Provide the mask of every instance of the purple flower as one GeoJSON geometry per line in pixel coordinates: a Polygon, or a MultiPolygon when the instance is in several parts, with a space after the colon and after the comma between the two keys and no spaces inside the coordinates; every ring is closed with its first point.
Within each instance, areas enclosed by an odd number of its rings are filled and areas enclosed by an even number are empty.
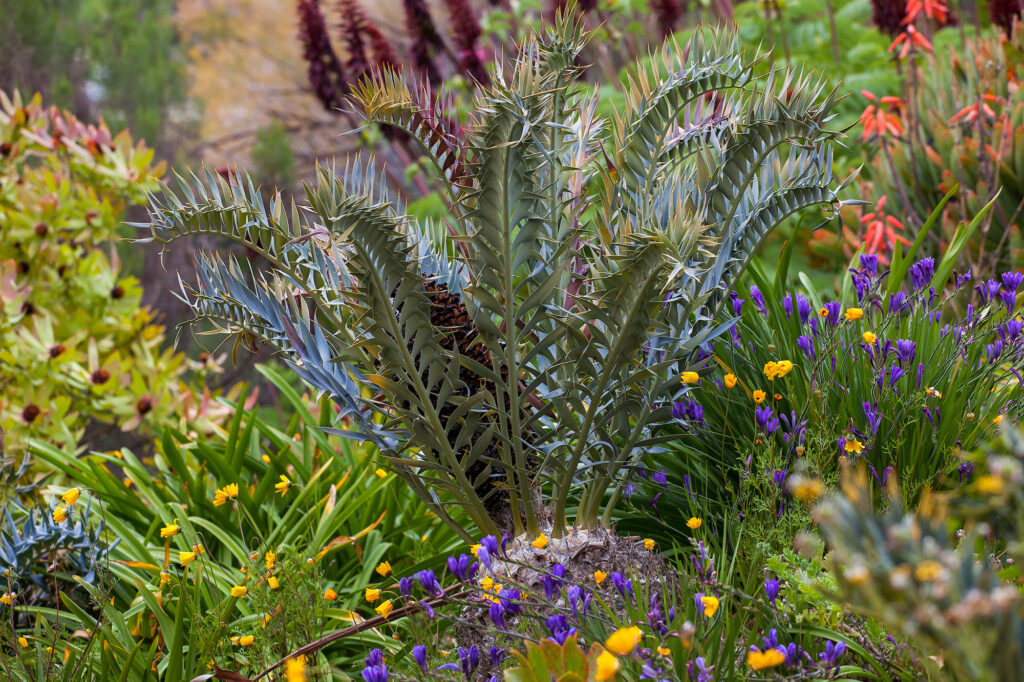
{"type": "Polygon", "coordinates": [[[826,321],[829,326],[833,328],[837,327],[841,320],[840,313],[842,307],[840,301],[832,301],[824,304],[824,307],[827,311],[826,321]]]}
{"type": "Polygon", "coordinates": [[[922,382],[924,370],[924,364],[919,362],[917,372],[917,383],[916,388],[920,389],[922,382]]]}
{"type": "Polygon", "coordinates": [[[997,340],[993,343],[986,345],[985,353],[988,363],[991,364],[997,360],[1001,354],[1003,349],[1003,345],[1002,341],[997,340]]]}
{"type": "Polygon", "coordinates": [[[387,682],[388,678],[388,670],[383,661],[383,652],[378,648],[371,650],[365,661],[366,666],[361,672],[364,682],[387,682]]]}
{"type": "Polygon", "coordinates": [[[411,599],[411,595],[412,587],[414,580],[412,577],[402,577],[399,582],[400,587],[400,591],[404,598],[407,600],[411,599]]]}
{"type": "Polygon", "coordinates": [[[785,469],[771,469],[773,483],[777,489],[781,490],[784,488],[788,473],[785,469]]]}
{"type": "Polygon", "coordinates": [[[900,339],[896,341],[896,355],[902,365],[908,365],[912,363],[916,356],[916,342],[905,339],[900,339]]]}
{"type": "Polygon", "coordinates": [[[457,651],[460,661],[460,666],[463,673],[468,681],[472,673],[479,664],[479,650],[478,646],[474,645],[467,649],[460,646],[457,651]]]}
{"type": "Polygon", "coordinates": [[[915,292],[921,290],[930,283],[934,274],[935,267],[935,263],[933,258],[928,257],[921,260],[911,266],[910,270],[910,274],[912,282],[912,287],[915,292]]]}
{"type": "Polygon", "coordinates": [[[556,564],[552,567],[551,575],[545,575],[541,578],[547,600],[552,601],[560,588],[562,587],[566,569],[564,565],[556,564]]]}
{"type": "Polygon", "coordinates": [[[708,556],[707,550],[702,540],[698,542],[698,553],[690,556],[695,572],[695,573],[702,583],[711,583],[715,578],[714,560],[708,556]]]}
{"type": "Polygon", "coordinates": [[[632,599],[632,581],[623,577],[621,573],[617,572],[613,572],[609,577],[621,596],[626,597],[628,594],[629,599],[632,599]]]}
{"type": "Polygon", "coordinates": [[[448,557],[447,562],[448,571],[461,582],[468,580],[472,580],[477,571],[479,565],[476,561],[470,565],[470,557],[465,554],[461,554],[457,559],[454,557],[448,557]]]}
{"type": "Polygon", "coordinates": [[[495,646],[491,646],[489,652],[491,667],[495,668],[499,667],[506,653],[505,649],[495,646]]]}
{"type": "Polygon", "coordinates": [[[780,585],[778,580],[774,578],[766,579],[763,586],[766,596],[774,607],[780,591],[780,585]]]}
{"type": "Polygon", "coordinates": [[[731,298],[732,306],[734,311],[734,315],[740,316],[742,312],[742,306],[746,299],[740,298],[734,290],[731,294],[731,298]]]}
{"type": "Polygon", "coordinates": [[[900,314],[909,309],[911,304],[906,294],[902,291],[898,291],[890,294],[888,304],[888,312],[891,314],[900,314]]]}
{"type": "Polygon", "coordinates": [[[778,430],[780,423],[778,418],[774,416],[773,410],[769,406],[755,407],[755,419],[760,429],[768,435],[774,434],[775,431],[778,430]]]}
{"type": "Polygon", "coordinates": [[[653,475],[652,478],[654,482],[660,485],[667,490],[667,475],[665,469],[663,469],[653,475]]]}
{"type": "Polygon", "coordinates": [[[366,666],[370,667],[375,666],[384,665],[383,653],[381,649],[375,648],[370,651],[368,655],[364,660],[366,666]]]}
{"type": "Polygon", "coordinates": [[[414,660],[423,672],[427,672],[426,645],[415,645],[412,651],[414,660]]]}
{"type": "Polygon", "coordinates": [[[815,359],[815,349],[813,340],[809,337],[805,335],[800,335],[797,340],[797,346],[804,354],[807,358],[812,360],[815,359]]]}
{"type": "Polygon", "coordinates": [[[865,402],[861,404],[867,421],[868,429],[872,435],[876,435],[881,422],[881,415],[877,408],[877,403],[865,402]]]}
{"type": "Polygon", "coordinates": [[[973,462],[967,461],[962,461],[957,467],[959,482],[961,482],[970,477],[973,472],[975,465],[973,462]]]}
{"type": "Polygon", "coordinates": [[[694,682],[714,682],[714,678],[713,674],[714,666],[707,666],[704,657],[699,657],[687,663],[687,670],[690,677],[694,682]]]}
{"type": "Polygon", "coordinates": [[[888,387],[892,388],[901,377],[905,374],[904,370],[895,364],[893,364],[890,370],[888,382],[888,387]]]}
{"type": "Polygon", "coordinates": [[[1002,325],[997,327],[997,331],[1002,339],[1008,343],[1013,343],[1019,338],[1024,327],[1024,322],[1014,319],[1005,321],[1002,325]]]}
{"type": "Polygon", "coordinates": [[[1005,306],[1007,311],[1007,316],[1011,316],[1016,303],[1016,293],[1012,291],[1002,291],[999,295],[1005,306]]]}
{"type": "Polygon", "coordinates": [[[434,574],[433,570],[423,570],[415,574],[415,577],[426,592],[432,595],[436,595],[442,592],[441,586],[434,574]]]}
{"type": "Polygon", "coordinates": [[[751,285],[750,290],[750,295],[751,299],[760,313],[767,318],[768,312],[766,308],[764,299],[759,289],[756,285],[751,285]]]}
{"type": "Polygon", "coordinates": [[[1015,292],[1020,286],[1023,281],[1024,283],[1024,273],[1013,271],[1001,273],[1001,278],[1004,288],[1008,291],[1015,292]]]}
{"type": "Polygon", "coordinates": [[[498,629],[503,631],[506,629],[505,618],[505,609],[500,600],[497,602],[492,602],[489,607],[488,615],[490,619],[498,629]]]}
{"type": "Polygon", "coordinates": [[[876,276],[878,271],[878,256],[875,254],[862,254],[859,258],[862,270],[872,277],[876,276]]]}
{"type": "Polygon", "coordinates": [[[984,303],[988,303],[994,299],[998,293],[1000,288],[1000,283],[994,279],[990,279],[985,282],[980,283],[974,287],[984,303]]]}
{"type": "Polygon", "coordinates": [[[802,324],[807,323],[812,311],[810,302],[803,294],[797,294],[797,310],[802,324]]]}
{"type": "Polygon", "coordinates": [[[564,644],[566,639],[571,636],[576,634],[576,629],[570,626],[567,618],[561,614],[556,614],[547,618],[546,625],[551,635],[550,639],[560,645],[564,644]]]}
{"type": "Polygon", "coordinates": [[[829,640],[826,644],[825,651],[818,656],[828,667],[838,666],[839,659],[845,653],[846,647],[844,642],[835,643],[829,640]]]}

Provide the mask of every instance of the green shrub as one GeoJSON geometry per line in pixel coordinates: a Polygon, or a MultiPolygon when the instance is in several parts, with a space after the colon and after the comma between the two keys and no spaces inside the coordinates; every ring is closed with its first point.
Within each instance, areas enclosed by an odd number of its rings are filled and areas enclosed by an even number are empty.
{"type": "Polygon", "coordinates": [[[125,208],[143,202],[146,190],[154,187],[163,166],[152,164],[153,151],[132,142],[126,131],[114,136],[102,125],[85,125],[67,113],[42,107],[39,96],[25,103],[16,94],[12,100],[0,93],[0,423],[11,451],[22,452],[29,438],[41,439],[69,449],[78,445],[88,424],[95,422],[126,430],[148,428],[178,412],[185,358],[165,349],[164,328],[154,323],[153,313],[140,305],[141,292],[135,279],[122,274],[113,247],[125,208]]]}

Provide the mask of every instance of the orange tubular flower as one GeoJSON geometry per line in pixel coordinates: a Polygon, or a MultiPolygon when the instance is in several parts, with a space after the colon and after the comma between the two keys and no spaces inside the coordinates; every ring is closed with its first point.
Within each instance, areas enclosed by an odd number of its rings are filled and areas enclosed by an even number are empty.
{"type": "Polygon", "coordinates": [[[941,25],[947,24],[949,16],[949,11],[944,0],[908,0],[906,8],[906,14],[903,23],[907,25],[912,23],[922,16],[932,19],[941,25]]]}
{"type": "Polygon", "coordinates": [[[898,136],[904,132],[899,112],[903,105],[901,98],[890,96],[881,97],[880,100],[872,93],[863,89],[860,93],[872,103],[861,113],[860,122],[864,128],[862,136],[862,141],[868,141],[889,135],[898,136]]]}
{"type": "Polygon", "coordinates": [[[883,195],[878,201],[874,211],[865,214],[859,219],[864,228],[863,242],[866,253],[880,254],[893,248],[898,240],[903,242],[904,246],[911,246],[911,241],[896,232],[904,230],[904,225],[896,218],[884,212],[887,196],[883,195]]]}
{"type": "Polygon", "coordinates": [[[919,50],[924,52],[931,53],[933,49],[932,45],[929,40],[912,25],[908,25],[903,33],[899,34],[887,50],[891,52],[899,48],[898,58],[902,59],[907,57],[911,50],[919,50]]]}

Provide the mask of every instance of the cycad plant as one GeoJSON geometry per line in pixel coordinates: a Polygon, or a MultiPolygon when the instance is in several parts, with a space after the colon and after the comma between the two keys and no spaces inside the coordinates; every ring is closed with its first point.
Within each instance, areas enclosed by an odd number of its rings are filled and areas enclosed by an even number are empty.
{"type": "Polygon", "coordinates": [[[628,88],[628,107],[608,123],[595,116],[596,100],[582,96],[573,79],[587,37],[574,21],[561,18],[545,36],[525,42],[512,68],[477,98],[474,120],[463,138],[453,134],[440,99],[387,70],[363,81],[352,97],[368,120],[401,128],[420,143],[444,180],[449,211],[440,225],[414,221],[358,160],[338,171],[323,166],[303,208],[264,201],[244,173],[227,182],[208,172],[152,197],[148,224],[154,241],[166,243],[187,234],[214,233],[245,243],[270,265],[258,271],[212,253],[200,255],[198,285],[183,292],[198,317],[242,338],[258,337],[272,344],[306,381],[337,402],[341,432],[377,444],[392,466],[439,516],[468,538],[448,509],[462,507],[481,531],[563,535],[575,510],[575,524],[592,529],[609,523],[611,509],[638,458],[664,438],[658,427],[671,420],[671,406],[697,379],[704,346],[731,323],[717,318],[730,291],[768,232],[789,214],[812,205],[835,208],[830,144],[839,134],[826,128],[835,98],[813,80],[787,72],[758,77],[733,40],[698,36],[685,45],[670,43],[636,70],[628,88]]]}

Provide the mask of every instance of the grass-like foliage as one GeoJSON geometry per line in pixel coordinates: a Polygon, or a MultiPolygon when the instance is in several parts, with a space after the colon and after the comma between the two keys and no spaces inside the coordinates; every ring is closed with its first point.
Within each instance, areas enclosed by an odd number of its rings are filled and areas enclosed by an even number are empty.
{"type": "Polygon", "coordinates": [[[457,505],[485,533],[495,532],[508,507],[516,534],[542,530],[542,508],[551,507],[553,535],[561,535],[575,506],[575,524],[592,527],[608,522],[628,465],[663,439],[658,428],[671,420],[671,403],[683,394],[701,348],[726,329],[716,316],[766,234],[785,217],[807,206],[835,207],[830,145],[839,134],[827,128],[835,98],[812,79],[782,70],[759,77],[731,38],[696,37],[685,44],[670,43],[634,73],[623,112],[604,122],[576,82],[576,61],[588,38],[576,23],[563,17],[545,36],[526,41],[512,66],[477,97],[474,118],[464,131],[445,116],[444,100],[386,70],[363,80],[351,96],[367,118],[402,130],[419,142],[446,182],[449,211],[441,225],[412,220],[358,160],[341,169],[321,168],[302,208],[264,200],[243,172],[226,182],[212,175],[183,179],[150,199],[151,239],[165,243],[186,235],[213,233],[244,243],[267,260],[270,268],[254,270],[212,254],[200,256],[200,282],[184,291],[197,316],[241,337],[256,335],[275,346],[305,380],[337,401],[345,434],[377,444],[395,470],[441,517],[457,528],[448,505],[457,505]]]}

